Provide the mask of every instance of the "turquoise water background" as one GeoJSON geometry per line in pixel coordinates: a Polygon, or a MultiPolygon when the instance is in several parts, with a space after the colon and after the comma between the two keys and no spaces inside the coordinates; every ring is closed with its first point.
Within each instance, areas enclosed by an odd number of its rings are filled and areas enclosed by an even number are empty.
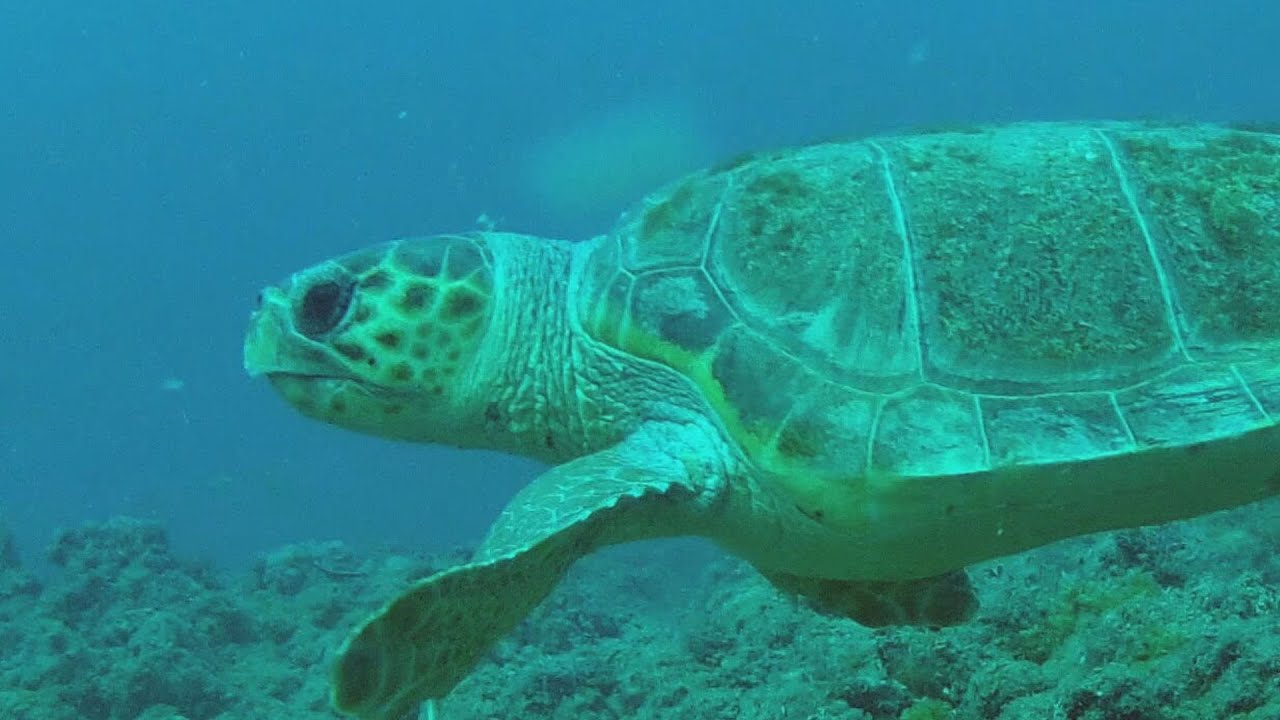
{"type": "Polygon", "coordinates": [[[393,236],[471,229],[483,224],[571,239],[603,232],[625,203],[665,177],[746,149],[935,124],[1105,117],[1280,121],[1280,5],[1256,1],[900,2],[720,3],[479,2],[466,4],[303,2],[139,2],[8,3],[0,12],[0,444],[0,514],[35,561],[54,528],[125,514],[162,521],[181,551],[237,567],[264,549],[300,539],[339,537],[352,544],[439,548],[475,541],[536,464],[489,454],[400,445],[356,436],[303,419],[240,370],[240,338],[258,287],[324,257],[393,236]]]}

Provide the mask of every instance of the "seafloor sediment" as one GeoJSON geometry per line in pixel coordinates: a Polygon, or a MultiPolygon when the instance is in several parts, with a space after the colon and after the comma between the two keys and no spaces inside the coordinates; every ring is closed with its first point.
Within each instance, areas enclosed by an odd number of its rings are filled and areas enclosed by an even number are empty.
{"type": "MultiPolygon", "coordinates": [[[[483,663],[441,706],[440,720],[628,718],[674,720],[1050,719],[1117,720],[1280,719],[1280,500],[1189,522],[1078,539],[973,569],[984,607],[974,621],[958,628],[869,630],[846,621],[822,617],[774,590],[738,560],[717,559],[696,577],[673,572],[671,545],[617,551],[583,561],[557,592],[483,663]]],[[[5,720],[307,720],[336,717],[327,706],[327,677],[334,650],[356,621],[409,582],[461,558],[356,552],[338,542],[298,543],[260,558],[246,575],[230,577],[172,553],[161,526],[126,518],[59,533],[47,552],[58,573],[43,582],[23,567],[7,535],[0,534],[0,714],[5,720]]]]}

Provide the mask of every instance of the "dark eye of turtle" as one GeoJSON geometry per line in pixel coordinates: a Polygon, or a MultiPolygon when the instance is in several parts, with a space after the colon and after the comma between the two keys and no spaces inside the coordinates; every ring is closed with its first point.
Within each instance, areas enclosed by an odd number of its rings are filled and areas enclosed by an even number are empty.
{"type": "Polygon", "coordinates": [[[295,324],[299,332],[309,337],[316,337],[332,331],[344,317],[350,304],[352,296],[352,285],[348,283],[343,284],[330,279],[316,284],[307,289],[295,314],[295,324]]]}

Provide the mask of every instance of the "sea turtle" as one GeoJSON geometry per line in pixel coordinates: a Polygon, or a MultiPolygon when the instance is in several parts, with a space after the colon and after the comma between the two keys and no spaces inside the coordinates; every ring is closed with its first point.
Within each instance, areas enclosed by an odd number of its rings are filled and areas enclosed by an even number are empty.
{"type": "Polygon", "coordinates": [[[515,452],[552,465],[510,501],[471,561],[418,581],[370,618],[342,647],[332,697],[338,710],[368,720],[393,720],[450,691],[555,586],[572,562],[603,545],[673,534],[707,536],[813,607],[869,625],[959,623],[977,608],[964,566],[1086,532],[1170,521],[1280,493],[1280,135],[1264,130],[1193,124],[1043,123],[888,136],[749,155],[681,179],[637,204],[605,235],[577,243],[495,232],[402,239],[323,262],[265,290],[245,341],[245,364],[306,415],[377,436],[515,452]]]}

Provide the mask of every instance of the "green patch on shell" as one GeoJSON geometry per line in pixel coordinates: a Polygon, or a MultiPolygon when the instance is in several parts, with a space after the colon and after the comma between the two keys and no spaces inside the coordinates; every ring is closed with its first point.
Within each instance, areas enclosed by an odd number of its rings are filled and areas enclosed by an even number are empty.
{"type": "Polygon", "coordinates": [[[748,454],[758,453],[762,445],[759,434],[748,432],[747,426],[742,420],[738,408],[730,401],[713,368],[716,356],[715,348],[709,348],[700,353],[696,353],[638,328],[632,328],[618,338],[620,348],[639,357],[659,362],[680,371],[693,382],[711,409],[721,420],[730,434],[748,454]]]}

